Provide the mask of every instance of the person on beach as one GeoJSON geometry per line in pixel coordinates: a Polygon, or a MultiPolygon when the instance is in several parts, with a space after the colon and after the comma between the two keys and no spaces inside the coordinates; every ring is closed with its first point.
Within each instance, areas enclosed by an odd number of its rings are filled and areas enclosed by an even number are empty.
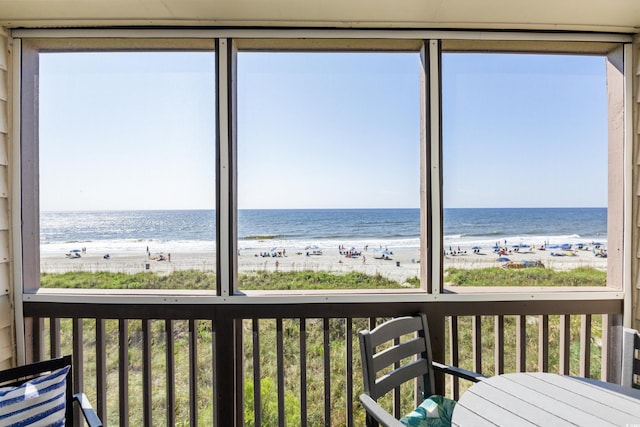
{"type": "Polygon", "coordinates": [[[363,260],[362,264],[365,265],[366,263],[366,256],[363,255],[362,262],[363,260]]]}

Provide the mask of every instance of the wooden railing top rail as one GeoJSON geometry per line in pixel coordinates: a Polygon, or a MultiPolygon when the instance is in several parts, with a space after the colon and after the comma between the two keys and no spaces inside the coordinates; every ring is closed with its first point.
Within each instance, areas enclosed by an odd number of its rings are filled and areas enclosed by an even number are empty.
{"type": "Polygon", "coordinates": [[[455,293],[429,294],[423,291],[399,292],[381,292],[368,290],[322,291],[298,291],[260,292],[254,291],[231,296],[216,296],[213,291],[165,290],[161,292],[149,290],[55,289],[43,288],[35,292],[21,294],[24,303],[69,303],[141,305],[163,304],[186,305],[267,305],[318,304],[324,303],[341,304],[382,303],[432,303],[436,302],[449,303],[501,302],[558,301],[585,301],[624,300],[624,292],[607,288],[586,289],[581,287],[570,291],[564,288],[558,290],[533,288],[518,288],[507,291],[491,291],[455,293]]]}
{"type": "Polygon", "coordinates": [[[61,317],[151,319],[213,319],[222,314],[226,317],[234,319],[271,318],[377,317],[394,316],[422,311],[440,316],[461,315],[544,315],[563,314],[567,315],[580,314],[621,314],[623,309],[623,301],[618,299],[601,299],[597,300],[566,300],[550,301],[542,300],[520,301],[494,301],[490,304],[480,301],[385,302],[329,303],[234,304],[142,304],[130,303],[126,304],[95,302],[24,302],[24,317],[61,317]]]}

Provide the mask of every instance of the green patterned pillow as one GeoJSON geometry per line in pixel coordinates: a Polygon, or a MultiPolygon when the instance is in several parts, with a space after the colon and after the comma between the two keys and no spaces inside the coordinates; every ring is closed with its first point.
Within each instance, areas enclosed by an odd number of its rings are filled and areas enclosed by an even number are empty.
{"type": "Polygon", "coordinates": [[[450,427],[453,410],[456,402],[443,396],[433,395],[427,399],[411,413],[400,419],[401,423],[409,427],[450,427]]]}

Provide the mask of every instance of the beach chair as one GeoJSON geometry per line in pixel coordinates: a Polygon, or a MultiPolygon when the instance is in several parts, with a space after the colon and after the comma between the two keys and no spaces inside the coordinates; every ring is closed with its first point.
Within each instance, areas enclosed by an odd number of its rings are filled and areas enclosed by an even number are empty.
{"type": "Polygon", "coordinates": [[[99,427],[103,425],[83,393],[72,394],[72,359],[70,355],[58,358],[34,363],[27,365],[0,371],[0,425],[59,425],[63,420],[66,427],[74,426],[73,405],[75,401],[79,404],[79,408],[87,423],[91,427],[99,427]]]}
{"type": "Polygon", "coordinates": [[[359,398],[367,413],[366,422],[368,427],[381,425],[385,427],[404,426],[399,420],[390,414],[377,403],[378,399],[406,382],[415,380],[419,391],[425,401],[409,415],[425,412],[424,403],[431,405],[436,401],[441,416],[445,411],[450,418],[453,402],[440,396],[435,397],[434,370],[436,370],[475,382],[481,381],[485,377],[477,373],[446,365],[433,361],[426,314],[421,313],[415,316],[399,317],[385,322],[373,329],[360,331],[359,335],[364,385],[364,392],[359,398]]]}
{"type": "Polygon", "coordinates": [[[622,364],[621,381],[621,385],[628,387],[640,389],[640,333],[633,329],[623,328],[622,364]]]}

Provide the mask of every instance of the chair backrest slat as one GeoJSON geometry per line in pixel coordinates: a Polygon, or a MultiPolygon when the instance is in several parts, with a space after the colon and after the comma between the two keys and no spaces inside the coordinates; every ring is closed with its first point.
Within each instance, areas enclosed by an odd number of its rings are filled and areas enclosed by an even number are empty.
{"type": "Polygon", "coordinates": [[[421,336],[408,341],[406,341],[388,348],[374,355],[373,360],[373,369],[376,373],[385,368],[400,360],[420,354],[426,350],[424,340],[421,336]]]}
{"type": "Polygon", "coordinates": [[[372,338],[371,344],[374,348],[397,337],[410,334],[422,330],[422,325],[420,317],[402,317],[398,318],[392,319],[378,326],[370,331],[372,338]]]}
{"type": "MultiPolygon", "coordinates": [[[[429,375],[429,365],[425,359],[420,359],[404,365],[379,378],[376,382],[375,389],[375,398],[372,394],[372,398],[376,399],[402,384],[415,378],[420,378],[424,375],[429,375]]],[[[418,387],[423,391],[423,387],[422,383],[418,387]]]]}

